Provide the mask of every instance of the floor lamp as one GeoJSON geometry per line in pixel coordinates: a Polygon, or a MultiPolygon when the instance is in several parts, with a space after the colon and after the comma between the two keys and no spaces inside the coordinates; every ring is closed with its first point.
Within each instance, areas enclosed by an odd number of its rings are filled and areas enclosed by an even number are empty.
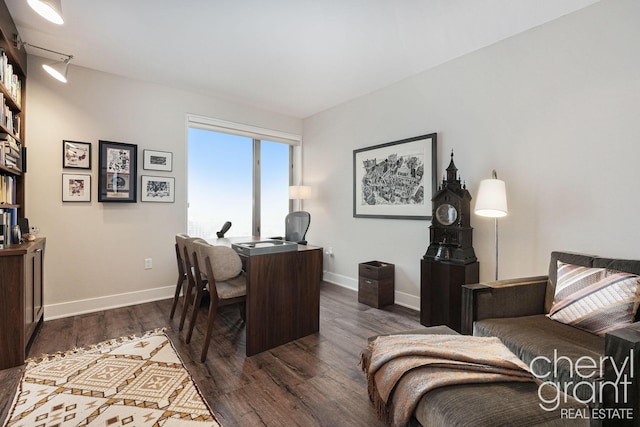
{"type": "Polygon", "coordinates": [[[494,218],[495,228],[495,280],[498,280],[498,218],[506,216],[508,212],[507,207],[506,189],[504,181],[497,179],[497,172],[493,170],[491,179],[482,180],[479,187],[475,209],[475,214],[481,216],[494,218]]]}
{"type": "Polygon", "coordinates": [[[310,186],[300,185],[293,185],[289,187],[289,199],[294,200],[300,200],[298,208],[300,210],[302,210],[302,200],[311,199],[311,195],[312,191],[310,186]]]}

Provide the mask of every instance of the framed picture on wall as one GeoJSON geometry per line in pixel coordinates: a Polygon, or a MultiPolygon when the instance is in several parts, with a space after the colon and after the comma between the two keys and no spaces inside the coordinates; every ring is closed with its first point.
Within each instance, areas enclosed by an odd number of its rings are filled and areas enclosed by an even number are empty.
{"type": "Polygon", "coordinates": [[[62,202],[91,202],[91,175],[85,174],[62,174],[62,202]]]}
{"type": "Polygon", "coordinates": [[[136,196],[137,172],[137,145],[99,140],[99,180],[98,201],[103,202],[128,202],[133,203],[137,202],[136,196]]]}
{"type": "Polygon", "coordinates": [[[91,143],[85,142],[80,142],[65,140],[63,140],[63,147],[62,154],[63,168],[68,168],[91,169],[91,143]]]}
{"type": "Polygon", "coordinates": [[[172,171],[172,153],[168,152],[152,150],[148,150],[144,149],[143,152],[143,169],[148,170],[168,171],[172,171]]]}
{"type": "Polygon", "coordinates": [[[353,216],[363,218],[385,218],[430,220],[432,213],[431,199],[436,189],[437,133],[429,134],[359,149],[353,150],[353,216]]]}
{"type": "Polygon", "coordinates": [[[160,202],[173,203],[175,199],[174,189],[175,185],[175,179],[172,177],[146,176],[142,175],[141,178],[141,202],[160,202]]]}

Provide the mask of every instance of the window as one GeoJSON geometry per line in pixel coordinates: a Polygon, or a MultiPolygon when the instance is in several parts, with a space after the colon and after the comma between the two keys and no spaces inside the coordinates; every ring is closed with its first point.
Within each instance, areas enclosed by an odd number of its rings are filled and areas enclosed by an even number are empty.
{"type": "Polygon", "coordinates": [[[273,137],[239,129],[235,133],[226,127],[219,131],[219,126],[206,125],[190,119],[188,130],[188,234],[210,240],[216,238],[216,233],[227,220],[233,223],[231,229],[226,233],[226,237],[259,235],[265,238],[284,235],[284,218],[291,208],[287,190],[292,180],[294,146],[287,142],[273,141],[273,137]]]}

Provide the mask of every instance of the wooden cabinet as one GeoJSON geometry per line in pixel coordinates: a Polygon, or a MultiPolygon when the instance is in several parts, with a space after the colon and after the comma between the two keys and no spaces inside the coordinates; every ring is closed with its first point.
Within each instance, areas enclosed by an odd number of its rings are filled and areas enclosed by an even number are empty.
{"type": "Polygon", "coordinates": [[[460,264],[438,261],[424,257],[421,261],[421,294],[420,323],[426,326],[446,325],[458,332],[461,332],[461,294],[462,285],[477,283],[479,279],[479,263],[460,264]]]}
{"type": "Polygon", "coordinates": [[[23,364],[32,343],[43,320],[43,270],[44,252],[46,240],[38,237],[35,241],[12,246],[0,251],[0,314],[0,369],[5,369],[23,364]]]}
{"type": "Polygon", "coordinates": [[[359,264],[358,297],[358,301],[376,308],[381,308],[394,303],[394,287],[395,265],[378,261],[371,261],[359,264]]]}

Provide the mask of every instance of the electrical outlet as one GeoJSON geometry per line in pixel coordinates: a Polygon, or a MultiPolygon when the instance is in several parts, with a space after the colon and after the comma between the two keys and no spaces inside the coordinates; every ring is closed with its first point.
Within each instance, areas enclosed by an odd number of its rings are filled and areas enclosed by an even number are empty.
{"type": "Polygon", "coordinates": [[[146,258],[144,261],[144,268],[147,269],[152,269],[152,258],[146,258]]]}

